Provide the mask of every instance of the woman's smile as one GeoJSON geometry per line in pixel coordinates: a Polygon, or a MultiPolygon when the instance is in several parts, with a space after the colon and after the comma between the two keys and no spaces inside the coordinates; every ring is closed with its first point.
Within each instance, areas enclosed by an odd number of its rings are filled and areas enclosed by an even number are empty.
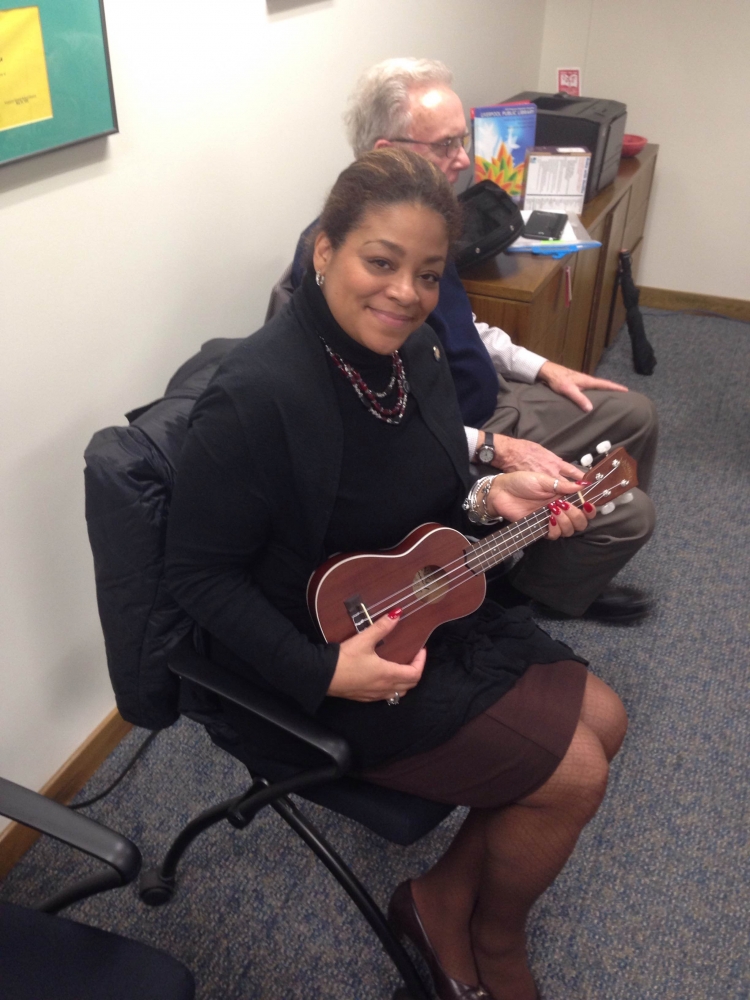
{"type": "Polygon", "coordinates": [[[414,323],[414,316],[401,313],[396,313],[372,306],[365,307],[370,310],[375,318],[386,325],[393,326],[397,330],[414,323]]]}

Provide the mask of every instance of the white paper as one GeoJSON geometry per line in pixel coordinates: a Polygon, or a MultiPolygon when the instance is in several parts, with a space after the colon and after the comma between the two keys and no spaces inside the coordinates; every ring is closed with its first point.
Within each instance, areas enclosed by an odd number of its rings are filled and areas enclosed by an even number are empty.
{"type": "MultiPolygon", "coordinates": [[[[532,152],[529,157],[525,187],[524,208],[547,211],[580,213],[583,208],[585,192],[591,156],[583,155],[574,155],[536,154],[532,152]]],[[[561,147],[560,154],[565,151],[561,147]]]]}

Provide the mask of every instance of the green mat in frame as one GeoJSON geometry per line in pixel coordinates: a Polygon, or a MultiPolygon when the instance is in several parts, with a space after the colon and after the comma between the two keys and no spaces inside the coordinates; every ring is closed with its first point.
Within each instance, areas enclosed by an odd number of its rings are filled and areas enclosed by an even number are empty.
{"type": "Polygon", "coordinates": [[[25,98],[24,83],[27,78],[35,82],[28,87],[33,97],[40,88],[36,85],[46,72],[52,116],[0,128],[0,165],[110,134],[118,131],[102,0],[38,0],[34,5],[25,5],[22,0],[0,0],[0,67],[15,68],[14,78],[0,74],[0,99],[16,105],[25,98]],[[33,32],[41,26],[41,39],[38,52],[34,53],[33,32]],[[23,63],[36,57],[37,63],[27,76],[23,63]]]}

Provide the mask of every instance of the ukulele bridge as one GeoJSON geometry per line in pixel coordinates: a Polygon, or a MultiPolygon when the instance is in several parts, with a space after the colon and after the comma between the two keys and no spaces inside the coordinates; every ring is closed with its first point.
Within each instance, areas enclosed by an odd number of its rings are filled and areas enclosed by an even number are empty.
{"type": "Polygon", "coordinates": [[[345,606],[357,632],[361,632],[367,628],[372,624],[372,620],[362,599],[361,595],[355,594],[344,601],[345,606]]]}

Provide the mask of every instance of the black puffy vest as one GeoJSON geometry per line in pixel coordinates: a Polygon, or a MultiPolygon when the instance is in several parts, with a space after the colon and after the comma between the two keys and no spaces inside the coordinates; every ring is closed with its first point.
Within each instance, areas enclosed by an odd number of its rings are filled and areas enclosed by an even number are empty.
{"type": "Polygon", "coordinates": [[[119,711],[124,719],[144,728],[157,729],[171,725],[178,717],[178,683],[167,667],[167,651],[193,627],[193,622],[167,592],[163,579],[165,535],[175,472],[194,403],[207,386],[221,359],[240,340],[223,338],[210,340],[173,375],[162,398],[127,414],[129,425],[105,428],[94,435],[85,452],[85,498],[87,529],[94,559],[98,609],[104,636],[108,668],[119,711]]]}

